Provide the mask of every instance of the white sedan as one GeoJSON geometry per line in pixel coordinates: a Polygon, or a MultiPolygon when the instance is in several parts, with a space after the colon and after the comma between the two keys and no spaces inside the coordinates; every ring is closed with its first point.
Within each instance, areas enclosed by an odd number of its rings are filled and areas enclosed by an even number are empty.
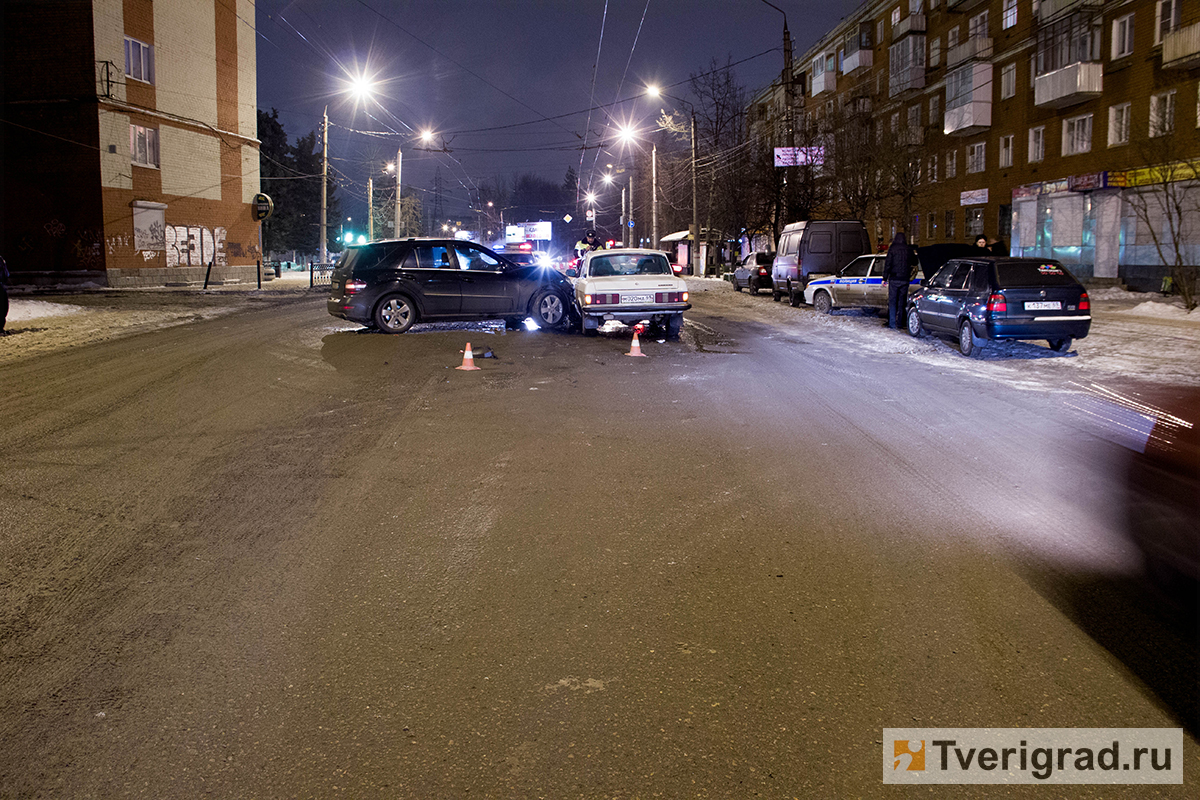
{"type": "Polygon", "coordinates": [[[675,275],[666,254],[660,251],[641,249],[615,249],[590,251],[576,270],[569,270],[567,275],[575,279],[575,305],[581,321],[581,330],[584,335],[594,335],[605,322],[615,320],[628,325],[643,322],[664,330],[668,339],[678,339],[683,324],[683,312],[690,308],[686,281],[675,275]]]}

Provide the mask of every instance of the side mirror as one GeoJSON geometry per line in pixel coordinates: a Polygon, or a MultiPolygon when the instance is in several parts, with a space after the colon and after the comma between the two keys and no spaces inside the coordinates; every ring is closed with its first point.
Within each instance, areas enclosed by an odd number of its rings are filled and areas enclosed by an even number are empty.
{"type": "Polygon", "coordinates": [[[579,273],[577,269],[572,267],[567,269],[565,273],[567,277],[571,278],[575,278],[579,277],[579,273]]]}

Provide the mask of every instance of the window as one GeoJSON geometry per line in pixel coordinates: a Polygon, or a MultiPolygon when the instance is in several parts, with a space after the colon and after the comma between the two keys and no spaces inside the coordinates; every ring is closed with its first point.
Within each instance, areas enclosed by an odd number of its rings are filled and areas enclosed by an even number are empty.
{"type": "Polygon", "coordinates": [[[897,133],[899,128],[899,112],[891,114],[890,123],[890,132],[893,134],[897,133]]]}
{"type": "Polygon", "coordinates": [[[921,127],[920,114],[921,109],[920,105],[915,105],[908,108],[907,113],[907,124],[909,128],[917,128],[921,127]]]}
{"type": "Polygon", "coordinates": [[[1161,44],[1165,34],[1178,29],[1180,22],[1180,12],[1181,0],[1159,0],[1156,7],[1156,20],[1154,45],[1161,44]]]}
{"type": "Polygon", "coordinates": [[[500,271],[501,263],[484,251],[468,244],[455,244],[454,248],[456,252],[460,270],[485,271],[500,271]]]}
{"type": "Polygon", "coordinates": [[[957,173],[957,168],[956,161],[957,151],[951,151],[946,154],[946,178],[949,179],[955,178],[957,173]]]}
{"type": "Polygon", "coordinates": [[[838,72],[844,72],[844,63],[845,49],[839,49],[837,55],[837,64],[838,72]]]}
{"type": "Polygon", "coordinates": [[[976,173],[983,172],[985,168],[985,143],[982,142],[973,144],[967,146],[967,173],[976,173]]]}
{"type": "Polygon", "coordinates": [[[876,42],[882,43],[884,38],[884,22],[881,18],[877,23],[876,34],[876,42]]]}
{"type": "Polygon", "coordinates": [[[929,213],[926,218],[927,226],[927,239],[932,240],[936,239],[936,225],[935,221],[936,217],[936,213],[929,213]]]}
{"type": "Polygon", "coordinates": [[[936,126],[940,127],[941,123],[940,118],[940,98],[938,95],[930,96],[929,105],[929,114],[930,124],[936,126]]]}
{"type": "Polygon", "coordinates": [[[908,35],[889,47],[889,96],[893,97],[901,92],[913,88],[922,88],[924,84],[924,73],[926,54],[926,43],[924,35],[908,35]]]}
{"type": "Polygon", "coordinates": [[[897,7],[891,11],[891,25],[894,27],[899,24],[900,20],[900,15],[901,11],[900,7],[897,7]]]}
{"type": "Polygon", "coordinates": [[[1129,143],[1131,112],[1131,104],[1127,102],[1109,107],[1108,136],[1108,147],[1129,143]]]}
{"type": "Polygon", "coordinates": [[[969,19],[969,38],[987,38],[988,34],[988,12],[985,11],[969,19]]]}
{"type": "Polygon", "coordinates": [[[1003,168],[1013,167],[1013,145],[1014,135],[1001,136],[999,142],[999,166],[1003,168]]]}
{"type": "Polygon", "coordinates": [[[1114,20],[1112,24],[1112,60],[1131,55],[1133,51],[1133,26],[1134,14],[1131,13],[1114,20]]]}
{"type": "Polygon", "coordinates": [[[1001,204],[999,208],[997,232],[999,237],[1003,239],[1007,239],[1011,237],[1012,227],[1012,208],[1011,204],[1001,204]]]}
{"type": "Polygon", "coordinates": [[[940,37],[936,37],[930,42],[929,49],[929,63],[930,67],[936,67],[940,65],[940,49],[941,41],[940,37]]]}
{"type": "Polygon", "coordinates": [[[1031,163],[1037,163],[1043,161],[1045,153],[1044,144],[1044,125],[1029,129],[1028,138],[1028,161],[1031,163]]]}
{"type": "Polygon", "coordinates": [[[1016,70],[1015,62],[1001,66],[1000,75],[1000,89],[1001,99],[1007,99],[1015,96],[1016,70]]]}
{"type": "Polygon", "coordinates": [[[1037,75],[1043,75],[1081,62],[1095,62],[1101,60],[1101,37],[1103,21],[1099,8],[1085,8],[1045,24],[1039,25],[1037,33],[1037,48],[1034,55],[1037,75]]]}
{"type": "Polygon", "coordinates": [[[910,14],[919,14],[923,13],[924,0],[909,0],[909,8],[910,14]]]}
{"type": "Polygon", "coordinates": [[[137,125],[130,125],[130,153],[132,163],[144,166],[159,167],[159,155],[158,130],[137,125]]]}
{"type": "Polygon", "coordinates": [[[944,219],[944,235],[946,239],[953,239],[956,235],[955,228],[956,216],[956,212],[953,208],[945,212],[944,219]]]}
{"type": "Polygon", "coordinates": [[[1013,27],[1017,24],[1018,18],[1017,0],[1004,0],[1003,8],[1002,25],[1002,29],[1008,29],[1013,27]]]}
{"type": "MultiPolygon", "coordinates": [[[[968,236],[973,238],[984,234],[984,207],[974,207],[965,209],[966,219],[966,227],[968,236]]],[[[961,288],[966,286],[965,275],[961,276],[962,283],[960,287],[954,285],[960,278],[960,273],[956,273],[955,278],[952,282],[951,288],[961,288]]]]}
{"type": "Polygon", "coordinates": [[[931,156],[928,160],[928,165],[927,169],[929,177],[929,181],[935,184],[938,180],[938,158],[935,156],[931,156]]]}
{"type": "Polygon", "coordinates": [[[125,67],[125,75],[150,84],[154,84],[154,55],[152,46],[126,36],[124,43],[125,67]]]}
{"type": "Polygon", "coordinates": [[[1151,138],[1165,135],[1174,131],[1175,101],[1175,90],[1151,95],[1150,110],[1149,130],[1151,138]]]}
{"type": "Polygon", "coordinates": [[[955,26],[948,31],[947,36],[947,51],[958,45],[959,31],[958,26],[955,26]]]}
{"type": "Polygon", "coordinates": [[[1086,114],[1064,120],[1062,131],[1062,152],[1064,156],[1089,152],[1091,148],[1092,122],[1092,114],[1086,114]]]}

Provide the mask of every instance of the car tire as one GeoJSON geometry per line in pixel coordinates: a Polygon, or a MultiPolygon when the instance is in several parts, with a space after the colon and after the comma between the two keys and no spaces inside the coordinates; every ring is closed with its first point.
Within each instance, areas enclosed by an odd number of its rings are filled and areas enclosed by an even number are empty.
{"type": "Polygon", "coordinates": [[[781,298],[783,293],[773,288],[772,289],[772,298],[774,302],[779,302],[781,298]]]}
{"type": "Polygon", "coordinates": [[[917,308],[914,306],[908,310],[907,319],[907,329],[910,335],[915,338],[919,338],[923,335],[924,331],[917,308]]]}
{"type": "Polygon", "coordinates": [[[788,297],[789,305],[793,307],[799,307],[803,300],[803,291],[802,287],[798,292],[795,285],[788,283],[788,297]]]}
{"type": "Polygon", "coordinates": [[[813,299],[813,307],[818,313],[825,314],[830,314],[832,311],[832,300],[828,292],[824,291],[817,291],[813,299]]]}
{"type": "Polygon", "coordinates": [[[405,295],[393,294],[383,297],[374,309],[373,316],[375,326],[384,333],[391,334],[398,334],[407,331],[416,322],[418,314],[414,303],[405,295]]]}
{"type": "Polygon", "coordinates": [[[1048,340],[1048,344],[1053,351],[1060,353],[1068,353],[1073,343],[1073,339],[1070,337],[1064,337],[1066,338],[1048,340]]]}
{"type": "MultiPolygon", "coordinates": [[[[736,292],[742,292],[743,287],[737,282],[736,277],[733,282],[734,287],[736,292]]],[[[750,294],[754,294],[753,286],[750,289],[750,294]]]]}
{"type": "Polygon", "coordinates": [[[668,319],[665,326],[667,339],[673,341],[679,340],[683,324],[683,313],[672,314],[668,319]]]}
{"type": "Polygon", "coordinates": [[[980,341],[974,334],[970,321],[965,319],[960,322],[959,330],[958,349],[965,357],[972,357],[978,355],[982,348],[980,341]]]}
{"type": "Polygon", "coordinates": [[[567,318],[567,307],[561,295],[551,290],[544,290],[535,295],[530,308],[531,315],[540,328],[547,329],[557,329],[563,326],[567,318]]]}
{"type": "Polygon", "coordinates": [[[758,295],[760,291],[760,286],[751,279],[748,283],[748,288],[749,294],[754,295],[758,295]]]}

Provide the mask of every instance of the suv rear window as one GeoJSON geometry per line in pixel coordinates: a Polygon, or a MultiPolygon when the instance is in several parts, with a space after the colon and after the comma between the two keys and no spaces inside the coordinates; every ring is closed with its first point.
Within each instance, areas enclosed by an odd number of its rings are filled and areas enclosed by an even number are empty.
{"type": "Polygon", "coordinates": [[[338,265],[339,268],[348,268],[354,273],[362,273],[376,269],[384,264],[393,262],[404,245],[398,244],[388,245],[371,245],[347,248],[343,253],[338,265]]]}
{"type": "Polygon", "coordinates": [[[1050,261],[1023,260],[1011,262],[998,262],[995,266],[998,285],[1002,288],[1037,286],[1060,286],[1075,285],[1078,281],[1060,264],[1050,261]]]}

